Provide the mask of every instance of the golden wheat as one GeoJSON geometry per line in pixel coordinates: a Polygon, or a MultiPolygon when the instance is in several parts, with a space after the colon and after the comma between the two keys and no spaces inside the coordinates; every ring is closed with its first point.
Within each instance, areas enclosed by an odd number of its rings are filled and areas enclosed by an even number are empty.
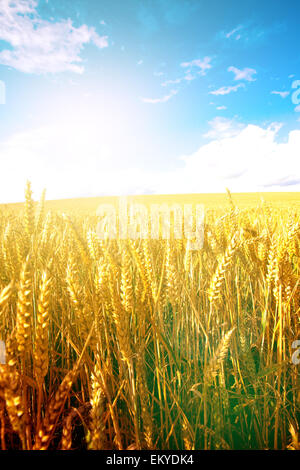
{"type": "Polygon", "coordinates": [[[0,209],[0,338],[6,344],[6,364],[0,365],[0,441],[2,449],[128,449],[299,449],[300,388],[299,367],[292,359],[297,353],[294,346],[300,338],[300,206],[265,202],[239,207],[239,201],[228,191],[228,202],[219,207],[214,203],[206,209],[203,247],[194,249],[189,239],[110,239],[107,229],[103,236],[97,233],[98,220],[95,211],[64,210],[63,206],[49,212],[44,192],[36,207],[29,181],[26,186],[24,208],[0,209]]]}

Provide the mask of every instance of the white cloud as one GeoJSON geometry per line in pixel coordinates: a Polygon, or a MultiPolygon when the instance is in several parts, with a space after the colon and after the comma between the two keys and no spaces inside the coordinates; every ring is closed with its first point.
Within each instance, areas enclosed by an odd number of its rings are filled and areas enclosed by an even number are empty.
{"type": "Polygon", "coordinates": [[[281,96],[282,99],[283,97],[283,99],[287,97],[290,93],[288,91],[282,92],[284,91],[271,91],[271,94],[273,94],[281,96]]]}
{"type": "Polygon", "coordinates": [[[182,82],[183,78],[176,78],[178,79],[168,80],[164,81],[161,85],[161,86],[165,86],[163,87],[170,85],[176,84],[180,84],[182,82]]]}
{"type": "Polygon", "coordinates": [[[83,129],[79,126],[62,124],[35,129],[14,135],[0,145],[1,164],[0,185],[0,202],[23,201],[26,178],[31,180],[36,198],[46,186],[48,199],[86,196],[153,193],[224,192],[226,187],[233,191],[300,191],[300,169],[299,165],[300,129],[289,132],[287,142],[281,143],[277,142],[278,123],[266,128],[252,125],[244,125],[218,117],[210,122],[211,134],[205,136],[212,139],[192,154],[183,156],[178,159],[178,167],[172,171],[149,172],[141,168],[115,169],[107,170],[104,165],[111,157],[111,148],[108,141],[105,141],[106,131],[99,135],[99,125],[87,126],[83,129]]]}
{"type": "Polygon", "coordinates": [[[242,70],[239,69],[233,66],[230,66],[228,69],[229,72],[233,72],[235,76],[234,79],[234,80],[238,80],[255,81],[256,79],[252,76],[258,72],[254,69],[250,68],[245,68],[242,70]]]}
{"type": "Polygon", "coordinates": [[[183,77],[171,80],[167,80],[160,85],[162,86],[166,86],[174,84],[179,84],[185,81],[189,82],[195,79],[196,77],[193,75],[189,73],[183,77]]]}
{"type": "Polygon", "coordinates": [[[164,96],[160,98],[141,98],[142,101],[146,103],[155,104],[160,103],[164,103],[168,101],[175,95],[178,93],[178,90],[171,90],[169,94],[164,96]]]}
{"type": "Polygon", "coordinates": [[[245,87],[245,85],[243,84],[237,84],[239,85],[231,86],[225,86],[213,91],[209,92],[210,94],[217,95],[226,95],[232,92],[236,92],[239,88],[245,87]]]}
{"type": "Polygon", "coordinates": [[[197,72],[201,75],[205,75],[207,70],[211,69],[212,67],[211,63],[212,58],[207,56],[203,58],[205,59],[196,59],[189,62],[185,62],[181,63],[181,67],[186,68],[190,68],[188,69],[195,67],[200,69],[201,70],[197,72]]]}
{"type": "Polygon", "coordinates": [[[108,162],[118,154],[123,158],[122,151],[126,136],[126,128],[118,134],[121,143],[116,143],[116,132],[109,123],[92,120],[86,123],[85,119],[68,123],[62,120],[55,125],[50,125],[18,133],[13,135],[0,145],[0,155],[2,170],[0,174],[0,203],[23,201],[26,180],[29,179],[32,183],[36,198],[46,187],[48,199],[64,198],[80,196],[108,194],[124,194],[129,191],[136,193],[144,191],[147,186],[147,179],[149,175],[138,169],[113,170],[108,162]]]}
{"type": "Polygon", "coordinates": [[[164,174],[155,189],[157,193],[224,192],[227,186],[233,191],[239,192],[254,191],[300,191],[300,170],[299,163],[300,130],[294,130],[289,133],[287,143],[277,143],[277,135],[280,125],[276,124],[270,126],[266,129],[255,125],[247,125],[241,126],[231,121],[227,129],[225,123],[219,120],[215,122],[215,131],[218,126],[221,134],[215,132],[213,141],[201,146],[194,154],[180,158],[184,163],[183,167],[167,174],[164,174]]]}
{"type": "Polygon", "coordinates": [[[184,80],[189,81],[187,82],[194,80],[196,77],[189,73],[187,73],[184,78],[184,80]]]}
{"type": "Polygon", "coordinates": [[[210,63],[212,59],[210,57],[206,57],[203,59],[196,59],[189,62],[185,62],[181,63],[181,67],[186,68],[185,75],[179,78],[166,80],[160,84],[161,86],[178,85],[184,82],[190,82],[198,78],[198,75],[202,76],[206,75],[206,71],[210,69],[212,66],[210,63]],[[193,73],[191,73],[191,69],[193,69],[193,73]]]}
{"type": "Polygon", "coordinates": [[[235,36],[235,39],[238,40],[242,37],[241,36],[240,34],[236,35],[236,33],[242,29],[243,27],[244,26],[240,25],[238,26],[229,32],[225,35],[227,39],[228,39],[233,36],[235,36]]]}
{"type": "Polygon", "coordinates": [[[22,72],[29,73],[55,73],[67,71],[78,73],[83,73],[84,69],[82,65],[81,51],[85,45],[91,43],[100,49],[108,46],[107,36],[99,36],[94,28],[83,25],[78,28],[74,27],[70,19],[51,22],[40,18],[36,10],[37,0],[0,0],[0,39],[8,43],[11,48],[0,51],[0,64],[12,67],[22,72]]]}
{"type": "Polygon", "coordinates": [[[225,110],[228,108],[225,106],[217,106],[217,108],[215,109],[220,110],[225,110]]]}
{"type": "Polygon", "coordinates": [[[244,125],[236,122],[235,120],[222,117],[215,117],[214,119],[208,122],[210,129],[207,133],[203,135],[206,138],[219,140],[220,139],[229,138],[235,136],[239,134],[244,125]]]}
{"type": "Polygon", "coordinates": [[[297,106],[296,106],[294,110],[296,111],[294,112],[300,112],[300,105],[299,105],[297,106]]]}

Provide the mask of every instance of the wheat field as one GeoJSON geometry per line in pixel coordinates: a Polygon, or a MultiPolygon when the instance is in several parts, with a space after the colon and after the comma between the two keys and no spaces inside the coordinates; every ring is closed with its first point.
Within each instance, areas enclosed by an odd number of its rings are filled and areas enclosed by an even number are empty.
{"type": "Polygon", "coordinates": [[[101,239],[97,231],[97,216],[94,207],[81,209],[75,204],[46,206],[44,193],[39,203],[34,203],[30,183],[27,183],[24,205],[0,206],[0,338],[6,344],[6,361],[0,367],[0,449],[46,450],[159,449],[299,449],[300,379],[295,341],[300,340],[300,194],[262,201],[252,196],[247,203],[230,193],[218,204],[207,196],[205,203],[204,244],[200,249],[190,250],[186,239],[101,239]]]}

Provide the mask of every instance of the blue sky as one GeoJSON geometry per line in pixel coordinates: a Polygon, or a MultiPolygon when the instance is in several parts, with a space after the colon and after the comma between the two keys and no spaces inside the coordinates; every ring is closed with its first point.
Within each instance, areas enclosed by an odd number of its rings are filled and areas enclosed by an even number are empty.
{"type": "Polygon", "coordinates": [[[31,179],[36,195],[46,186],[49,198],[145,193],[223,192],[227,186],[233,191],[300,191],[299,147],[300,143],[300,116],[299,23],[300,5],[298,1],[210,0],[0,0],[0,154],[2,171],[0,177],[0,202],[21,201],[26,180],[31,179]]]}

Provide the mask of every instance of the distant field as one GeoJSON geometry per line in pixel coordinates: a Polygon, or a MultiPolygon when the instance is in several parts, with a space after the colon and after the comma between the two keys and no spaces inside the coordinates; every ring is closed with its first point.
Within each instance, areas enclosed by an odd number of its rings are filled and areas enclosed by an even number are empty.
{"type": "MultiPolygon", "coordinates": [[[[208,208],[223,208],[228,205],[228,197],[226,193],[214,193],[210,194],[207,193],[203,194],[190,194],[154,195],[132,196],[127,197],[128,202],[142,203],[147,205],[152,204],[160,204],[164,203],[171,204],[177,203],[184,204],[202,204],[208,208]]],[[[299,208],[300,204],[300,192],[271,192],[269,193],[231,193],[235,203],[240,207],[256,206],[260,204],[263,200],[270,203],[275,206],[283,206],[290,207],[294,206],[299,208]]],[[[62,211],[72,211],[77,210],[80,212],[95,212],[100,204],[111,204],[118,205],[119,200],[119,196],[108,196],[106,197],[76,198],[46,201],[45,206],[46,209],[62,211]]],[[[10,204],[0,205],[0,207],[4,207],[10,210],[17,210],[22,209],[23,203],[10,204]]]]}

